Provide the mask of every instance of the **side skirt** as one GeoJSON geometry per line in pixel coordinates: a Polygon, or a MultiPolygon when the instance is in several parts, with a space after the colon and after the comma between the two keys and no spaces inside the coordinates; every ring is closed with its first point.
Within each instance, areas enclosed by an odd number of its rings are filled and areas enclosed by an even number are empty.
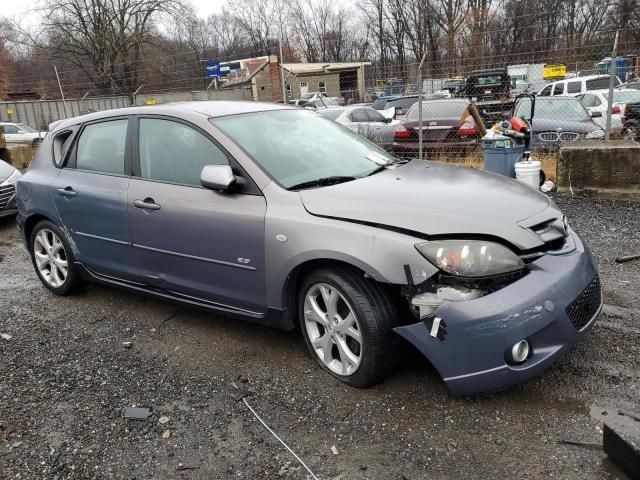
{"type": "Polygon", "coordinates": [[[82,277],[87,282],[116,287],[148,296],[161,299],[169,302],[187,306],[223,316],[250,322],[287,331],[294,329],[294,324],[290,317],[289,312],[285,309],[268,308],[266,313],[252,311],[214,302],[199,298],[183,295],[179,293],[160,289],[143,284],[120,279],[100,274],[92,270],[80,262],[73,262],[82,277]]]}

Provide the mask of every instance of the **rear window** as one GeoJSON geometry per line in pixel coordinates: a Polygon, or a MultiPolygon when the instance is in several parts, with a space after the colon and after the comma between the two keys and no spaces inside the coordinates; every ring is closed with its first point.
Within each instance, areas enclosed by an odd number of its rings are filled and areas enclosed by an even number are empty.
{"type": "Polygon", "coordinates": [[[373,108],[377,110],[383,110],[386,108],[387,100],[385,99],[378,99],[373,102],[372,107],[373,108]]]}
{"type": "MultiPolygon", "coordinates": [[[[609,77],[603,77],[586,81],[586,90],[600,90],[609,88],[609,77]]],[[[619,85],[620,81],[616,77],[614,80],[614,85],[619,85]]]]}
{"type": "Polygon", "coordinates": [[[388,102],[387,108],[390,107],[395,107],[403,109],[407,109],[415,103],[417,102],[417,97],[410,97],[408,98],[401,98],[388,102]]]}
{"type": "Polygon", "coordinates": [[[581,81],[573,81],[567,83],[567,93],[571,94],[576,93],[580,93],[581,91],[581,81]]]}
{"type": "MultiPolygon", "coordinates": [[[[460,119],[468,105],[466,102],[436,101],[431,101],[429,102],[423,102],[423,119],[443,119],[447,118],[456,119],[460,119]]],[[[406,118],[409,121],[415,121],[419,120],[419,104],[416,102],[409,111],[406,118]]]]}
{"type": "Polygon", "coordinates": [[[625,90],[623,91],[617,91],[613,93],[613,103],[623,103],[640,102],[640,91],[636,90],[625,90]]]}

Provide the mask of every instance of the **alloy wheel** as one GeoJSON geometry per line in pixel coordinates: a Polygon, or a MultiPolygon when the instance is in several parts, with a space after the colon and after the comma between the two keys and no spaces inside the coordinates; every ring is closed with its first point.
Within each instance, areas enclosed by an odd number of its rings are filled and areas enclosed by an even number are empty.
{"type": "Polygon", "coordinates": [[[304,304],[304,321],[306,332],[312,347],[318,357],[328,369],[339,375],[348,376],[356,372],[361,364],[363,349],[361,330],[356,313],[338,290],[327,283],[319,283],[311,286],[306,294],[304,304]]]}
{"type": "Polygon", "coordinates": [[[64,283],[68,275],[68,258],[62,242],[56,233],[46,228],[39,231],[35,237],[33,246],[35,261],[38,270],[43,279],[51,286],[55,288],[61,287],[64,283]]]}

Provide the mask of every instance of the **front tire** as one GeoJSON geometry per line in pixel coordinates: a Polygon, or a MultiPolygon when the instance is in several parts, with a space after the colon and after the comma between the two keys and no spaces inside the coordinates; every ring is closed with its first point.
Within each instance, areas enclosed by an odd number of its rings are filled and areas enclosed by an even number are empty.
{"type": "Polygon", "coordinates": [[[303,280],[299,293],[298,304],[300,324],[304,339],[310,354],[321,367],[336,378],[354,387],[365,388],[381,382],[397,364],[397,350],[398,340],[391,328],[397,324],[397,313],[389,296],[380,285],[364,277],[362,273],[346,268],[316,270],[303,280]]]}
{"type": "Polygon", "coordinates": [[[61,296],[65,296],[75,292],[82,286],[82,281],[74,265],[72,251],[60,229],[50,221],[41,221],[34,228],[31,234],[29,246],[33,265],[43,285],[52,292],[61,296]]]}

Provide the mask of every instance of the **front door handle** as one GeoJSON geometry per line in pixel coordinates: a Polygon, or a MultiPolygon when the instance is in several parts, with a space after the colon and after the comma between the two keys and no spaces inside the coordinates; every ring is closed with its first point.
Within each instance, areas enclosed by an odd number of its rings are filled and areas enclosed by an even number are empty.
{"type": "Polygon", "coordinates": [[[143,209],[146,210],[158,210],[162,207],[158,204],[156,204],[152,198],[146,198],[143,200],[134,200],[133,205],[137,208],[143,209]]]}
{"type": "Polygon", "coordinates": [[[59,195],[63,196],[68,198],[77,196],[77,192],[75,192],[71,186],[68,186],[64,188],[58,188],[57,190],[59,195]]]}

